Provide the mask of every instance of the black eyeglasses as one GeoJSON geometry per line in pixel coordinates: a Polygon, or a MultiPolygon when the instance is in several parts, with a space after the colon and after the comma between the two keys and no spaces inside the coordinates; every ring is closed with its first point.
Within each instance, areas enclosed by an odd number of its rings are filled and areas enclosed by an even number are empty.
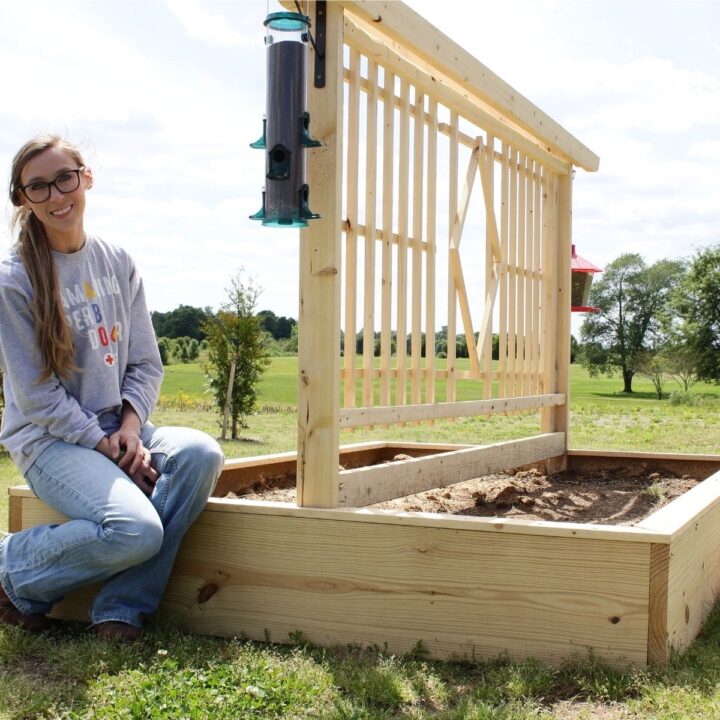
{"type": "Polygon", "coordinates": [[[50,197],[53,185],[60,193],[66,194],[76,191],[80,184],[80,173],[86,168],[83,166],[77,169],[64,171],[57,176],[54,180],[49,182],[41,181],[33,182],[19,188],[30,202],[35,203],[41,203],[47,201],[50,197]]]}

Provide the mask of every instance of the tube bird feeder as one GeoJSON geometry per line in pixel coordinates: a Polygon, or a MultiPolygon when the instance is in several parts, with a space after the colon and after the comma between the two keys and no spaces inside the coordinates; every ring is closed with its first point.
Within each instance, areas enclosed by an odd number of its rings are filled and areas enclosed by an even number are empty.
{"type": "Polygon", "coordinates": [[[266,150],[266,164],[262,208],[250,218],[260,220],[264,226],[285,227],[307,227],[307,220],[320,217],[308,207],[309,189],[305,181],[305,148],[320,146],[309,134],[309,114],[306,110],[306,68],[310,18],[300,13],[279,12],[268,15],[264,22],[266,28],[267,70],[266,114],[263,123],[263,136],[250,147],[266,150]]]}
{"type": "Polygon", "coordinates": [[[571,312],[598,312],[599,308],[592,307],[587,305],[594,274],[603,270],[581,257],[577,255],[574,243],[571,252],[571,271],[572,275],[571,282],[571,312]]]}

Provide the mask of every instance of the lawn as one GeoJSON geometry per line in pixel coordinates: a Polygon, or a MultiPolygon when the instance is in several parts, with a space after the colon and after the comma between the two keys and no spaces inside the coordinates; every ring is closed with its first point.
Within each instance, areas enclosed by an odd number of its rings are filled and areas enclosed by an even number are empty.
{"type": "MultiPolygon", "coordinates": [[[[715,609],[702,636],[684,656],[674,658],[667,670],[612,670],[581,654],[558,669],[529,660],[518,664],[504,659],[479,664],[430,662],[420,646],[411,657],[394,657],[377,647],[321,649],[306,645],[298,632],[287,647],[182,634],[156,621],[143,643],[132,647],[109,646],[94,639],[83,624],[69,624],[52,637],[32,637],[13,629],[0,629],[0,720],[39,718],[198,718],[307,718],[387,720],[394,718],[451,720],[520,719],[720,718],[720,610],[715,609]]],[[[696,404],[676,404],[655,398],[650,382],[637,378],[633,396],[622,395],[620,378],[591,379],[580,366],[571,367],[571,446],[662,451],[716,453],[720,447],[720,387],[699,384],[692,389],[696,404]]],[[[228,458],[269,453],[295,448],[296,358],[274,358],[260,385],[260,410],[249,418],[241,440],[222,443],[228,458]]],[[[342,442],[355,442],[373,437],[461,442],[490,442],[529,434],[539,429],[537,414],[463,419],[457,421],[343,433],[342,442]]],[[[162,390],[163,401],[153,417],[158,423],[189,424],[218,436],[218,416],[210,411],[199,364],[168,366],[162,390]]],[[[8,526],[5,488],[22,480],[6,456],[0,455],[0,529],[8,526]]],[[[478,396],[478,383],[462,382],[461,398],[478,396]]]]}

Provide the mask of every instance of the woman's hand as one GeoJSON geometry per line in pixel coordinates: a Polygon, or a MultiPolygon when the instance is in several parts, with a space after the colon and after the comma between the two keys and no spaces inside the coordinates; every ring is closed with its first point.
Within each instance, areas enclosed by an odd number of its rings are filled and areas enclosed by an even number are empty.
{"type": "Polygon", "coordinates": [[[149,452],[144,446],[139,436],[136,432],[122,427],[107,439],[111,450],[113,459],[117,459],[118,465],[147,496],[151,494],[158,476],[157,472],[151,465],[151,456],[149,452]]]}
{"type": "Polygon", "coordinates": [[[159,473],[151,466],[151,456],[149,452],[144,446],[140,438],[141,423],[136,413],[128,403],[123,403],[121,427],[114,433],[102,439],[95,448],[100,452],[115,462],[148,497],[152,494],[159,473]]]}

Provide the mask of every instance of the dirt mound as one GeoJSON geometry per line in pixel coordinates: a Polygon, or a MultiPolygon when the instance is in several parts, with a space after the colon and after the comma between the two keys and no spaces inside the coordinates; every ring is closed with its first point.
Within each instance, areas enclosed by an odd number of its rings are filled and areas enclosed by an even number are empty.
{"type": "MultiPolygon", "coordinates": [[[[368,506],[374,508],[462,515],[604,524],[619,524],[632,525],[696,485],[700,481],[689,476],[677,477],[660,469],[639,466],[591,473],[563,473],[546,475],[535,469],[506,473],[498,473],[465,481],[448,486],[368,506]]],[[[265,477],[240,496],[230,492],[227,497],[257,500],[268,500],[295,503],[295,474],[265,477]]]]}

